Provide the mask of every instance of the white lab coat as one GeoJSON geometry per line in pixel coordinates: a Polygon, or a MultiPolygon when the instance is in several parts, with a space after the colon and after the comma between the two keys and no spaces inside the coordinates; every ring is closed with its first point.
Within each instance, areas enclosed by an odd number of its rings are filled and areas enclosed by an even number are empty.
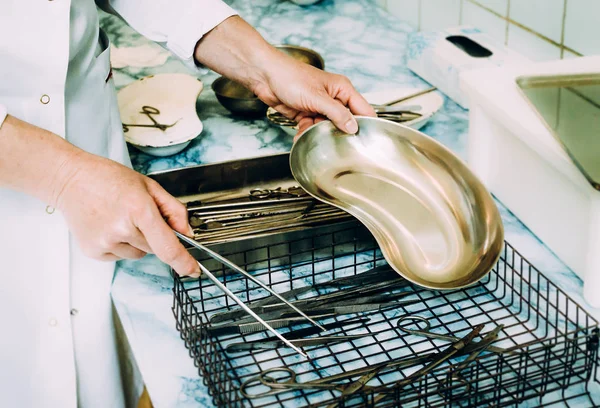
{"type": "MultiPolygon", "coordinates": [[[[20,193],[0,188],[0,380],[0,407],[118,407],[130,405],[134,400],[124,397],[122,384],[132,382],[122,374],[131,371],[130,363],[119,359],[117,349],[120,345],[114,329],[110,291],[115,264],[86,259],[74,241],[61,214],[38,200],[20,193]]],[[[0,16],[0,103],[6,106],[8,114],[51,131],[88,151],[129,165],[127,152],[122,133],[114,86],[109,78],[110,68],[108,43],[105,35],[99,31],[97,10],[93,0],[3,0],[0,16]]],[[[208,31],[235,12],[218,0],[103,0],[101,6],[107,11],[116,12],[140,32],[169,49],[192,67],[194,45],[208,31]]],[[[140,391],[138,380],[130,391],[140,391]]]]}

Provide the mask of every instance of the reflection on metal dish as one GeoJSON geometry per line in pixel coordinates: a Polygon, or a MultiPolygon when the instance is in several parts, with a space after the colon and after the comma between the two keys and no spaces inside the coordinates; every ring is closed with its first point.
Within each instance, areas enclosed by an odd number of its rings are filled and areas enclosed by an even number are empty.
{"type": "Polygon", "coordinates": [[[290,152],[290,165],[294,177],[305,190],[316,198],[345,210],[354,216],[369,229],[377,241],[387,262],[402,276],[418,285],[434,289],[453,289],[468,286],[483,278],[493,267],[500,255],[504,238],[503,225],[497,208],[490,194],[464,163],[446,148],[431,138],[413,129],[377,118],[357,117],[360,131],[355,135],[345,135],[327,120],[304,131],[290,152]]]}

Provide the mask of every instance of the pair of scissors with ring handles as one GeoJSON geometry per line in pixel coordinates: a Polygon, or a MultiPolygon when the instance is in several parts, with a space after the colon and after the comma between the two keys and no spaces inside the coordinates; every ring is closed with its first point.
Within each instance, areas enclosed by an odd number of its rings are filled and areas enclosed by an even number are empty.
{"type": "MultiPolygon", "coordinates": [[[[409,314],[401,317],[397,322],[396,327],[400,330],[406,333],[429,338],[434,339],[439,339],[453,342],[458,340],[458,338],[452,335],[433,333],[435,332],[430,331],[431,326],[428,319],[417,315],[409,314]],[[426,327],[414,329],[407,328],[410,324],[414,324],[418,325],[421,321],[426,327]]],[[[514,353],[510,350],[489,345],[487,348],[488,351],[500,354],[509,353],[514,353]]],[[[479,342],[474,341],[469,348],[477,349],[479,342]]],[[[500,331],[496,328],[495,330],[500,331]]]]}
{"type": "MultiPolygon", "coordinates": [[[[474,341],[466,347],[465,352],[470,352],[468,357],[452,369],[451,374],[447,381],[446,389],[453,388],[450,383],[457,381],[463,386],[460,392],[454,394],[454,396],[464,395],[470,391],[470,384],[460,373],[485,350],[496,353],[511,353],[511,351],[490,345],[496,341],[500,332],[504,327],[504,325],[498,325],[497,327],[483,336],[481,342],[474,341]]],[[[400,318],[397,323],[397,328],[402,331],[411,334],[434,339],[439,339],[449,341],[455,341],[459,339],[454,336],[434,333],[430,331],[430,325],[429,320],[421,316],[408,314],[400,318]],[[417,329],[410,329],[406,327],[412,323],[404,323],[410,321],[414,324],[424,323],[426,327],[417,329]]]]}
{"type": "Polygon", "coordinates": [[[357,380],[349,383],[339,384],[332,384],[329,377],[313,381],[301,382],[296,381],[297,375],[290,367],[277,367],[268,369],[242,383],[240,388],[240,392],[244,397],[249,399],[260,398],[281,393],[286,391],[293,390],[315,389],[318,390],[334,390],[341,391],[343,395],[347,395],[363,390],[375,389],[375,387],[370,387],[365,384],[391,363],[385,362],[376,365],[372,367],[357,380]],[[253,394],[248,392],[246,389],[260,385],[268,387],[268,391],[253,394]],[[284,373],[283,377],[273,377],[277,373],[284,373]]]}
{"type": "MultiPolygon", "coordinates": [[[[479,325],[463,338],[459,338],[443,351],[428,354],[420,357],[397,361],[393,360],[343,374],[343,376],[337,375],[317,380],[300,383],[296,381],[297,375],[293,370],[287,367],[280,367],[268,369],[242,383],[240,393],[245,397],[250,399],[266,397],[290,390],[316,389],[325,390],[334,390],[341,391],[344,398],[360,391],[369,391],[389,393],[391,388],[381,386],[375,387],[366,385],[370,380],[386,368],[391,367],[396,367],[404,363],[414,364],[428,362],[426,366],[395,384],[403,386],[425,375],[450,358],[470,343],[475,336],[481,331],[484,325],[479,325]],[[362,375],[355,381],[344,384],[330,384],[334,381],[347,378],[350,376],[362,375]],[[253,394],[248,392],[249,388],[261,385],[266,386],[269,390],[253,394]],[[271,374],[282,373],[286,376],[276,378],[271,374]]],[[[333,407],[338,404],[328,406],[333,407]]]]}
{"type": "Polygon", "coordinates": [[[264,188],[266,189],[252,189],[249,193],[251,198],[260,199],[280,198],[284,198],[288,197],[295,198],[307,196],[307,193],[299,186],[290,186],[292,187],[284,188],[278,187],[274,189],[264,188]]]}
{"type": "Polygon", "coordinates": [[[160,111],[156,108],[151,106],[143,106],[141,111],[139,113],[147,116],[151,120],[152,124],[127,124],[123,123],[122,125],[124,133],[128,132],[130,127],[140,127],[153,128],[157,128],[163,131],[175,125],[178,121],[170,125],[167,125],[159,123],[154,119],[152,115],[159,115],[160,111]]]}

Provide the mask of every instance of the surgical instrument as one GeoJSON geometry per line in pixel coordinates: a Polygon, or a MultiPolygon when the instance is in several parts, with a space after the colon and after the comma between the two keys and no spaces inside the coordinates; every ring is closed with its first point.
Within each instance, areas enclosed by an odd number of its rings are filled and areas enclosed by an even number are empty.
{"type": "MultiPolygon", "coordinates": [[[[226,351],[230,353],[266,348],[272,348],[270,347],[260,347],[260,344],[265,343],[274,343],[278,341],[278,337],[269,337],[263,339],[252,341],[231,343],[226,346],[226,351]]],[[[286,337],[292,344],[296,344],[294,341],[302,340],[309,336],[317,334],[321,331],[315,327],[309,327],[304,329],[294,330],[286,333],[286,337]]],[[[353,318],[341,321],[337,321],[323,325],[327,331],[348,326],[357,325],[367,322],[371,319],[367,318],[353,318]]],[[[360,326],[350,329],[352,330],[362,327],[360,326]]],[[[282,343],[279,347],[284,347],[282,343]]]]}
{"type": "Polygon", "coordinates": [[[156,121],[151,115],[158,115],[161,113],[158,109],[151,106],[143,106],[140,113],[147,116],[152,122],[152,124],[122,124],[123,130],[125,133],[129,131],[129,127],[138,127],[157,128],[163,131],[170,127],[174,126],[178,121],[177,121],[170,125],[161,124],[156,121]]]}
{"type": "Polygon", "coordinates": [[[274,189],[254,189],[250,190],[249,194],[251,198],[259,199],[286,198],[290,198],[308,196],[308,195],[301,187],[297,186],[292,186],[283,190],[280,186],[274,189]]]}
{"type": "MultiPolygon", "coordinates": [[[[454,336],[434,333],[429,330],[431,326],[427,318],[416,315],[409,314],[401,317],[397,322],[396,327],[400,330],[409,334],[435,339],[439,339],[453,342],[458,339],[454,336]],[[414,329],[410,329],[402,324],[407,321],[422,322],[425,324],[425,328],[414,329]]],[[[489,346],[488,350],[495,353],[513,353],[512,351],[494,346],[489,346]]],[[[480,343],[476,342],[472,343],[476,345],[480,343]]],[[[410,325],[411,323],[406,324],[410,325]]]]}
{"type": "Polygon", "coordinates": [[[223,284],[206,268],[198,262],[201,272],[205,274],[208,278],[212,280],[214,284],[237,303],[244,309],[260,323],[268,330],[273,333],[273,334],[303,357],[307,358],[307,355],[302,351],[291,343],[275,330],[267,323],[249,309],[245,305],[240,299],[223,284]]]}
{"type": "MultiPolygon", "coordinates": [[[[283,298],[288,300],[302,295],[309,292],[321,290],[327,288],[349,286],[364,286],[379,282],[395,281],[399,284],[405,282],[398,274],[386,265],[382,265],[365,272],[354,275],[346,276],[334,279],[330,281],[318,283],[314,285],[293,289],[280,294],[283,298]]],[[[210,318],[210,322],[215,323],[238,318],[246,314],[243,310],[235,309],[230,311],[214,313],[210,318]]],[[[249,307],[256,308],[273,304],[278,301],[278,297],[270,296],[259,300],[247,303],[249,307]]],[[[317,298],[320,296],[331,296],[331,293],[326,295],[318,295],[317,298]]]]}
{"type": "MultiPolygon", "coordinates": [[[[265,323],[274,328],[286,327],[296,323],[303,323],[308,318],[311,322],[315,319],[327,318],[337,316],[333,313],[328,313],[324,314],[317,314],[309,316],[303,315],[302,317],[294,316],[288,316],[272,318],[269,316],[263,316],[259,322],[253,321],[250,318],[242,322],[236,322],[217,325],[207,327],[206,330],[211,336],[218,336],[230,334],[244,334],[256,332],[264,330],[265,326],[265,323]]],[[[251,317],[255,319],[257,315],[253,311],[251,317]]],[[[323,328],[322,324],[317,327],[323,328]]]]}
{"type": "MultiPolygon", "coordinates": [[[[310,338],[290,340],[288,341],[296,346],[303,347],[336,343],[359,339],[369,336],[371,334],[361,334],[357,335],[339,335],[325,336],[310,338]]],[[[243,343],[235,343],[231,344],[226,347],[226,352],[231,353],[246,351],[261,350],[270,350],[287,347],[288,345],[279,340],[267,341],[260,341],[256,341],[243,343]]]]}
{"type": "MultiPolygon", "coordinates": [[[[288,367],[281,367],[265,370],[258,375],[243,382],[239,392],[246,398],[259,398],[292,389],[320,389],[341,391],[343,396],[347,397],[361,390],[390,393],[390,388],[386,386],[370,387],[365,384],[386,369],[396,364],[397,361],[392,360],[354,371],[354,376],[360,375],[359,379],[348,384],[330,384],[342,378],[338,375],[324,378],[319,380],[300,383],[296,381],[296,373],[288,367]],[[254,394],[248,393],[247,389],[260,384],[269,387],[270,391],[254,394]],[[286,378],[274,378],[271,374],[276,372],[282,372],[286,374],[286,378]]],[[[465,336],[452,343],[449,347],[440,352],[435,352],[425,356],[417,358],[419,362],[430,362],[427,365],[399,382],[394,385],[402,387],[422,376],[427,374],[459,352],[476,337],[485,325],[479,325],[465,336]]],[[[327,406],[332,408],[338,404],[327,406]]],[[[342,373],[346,376],[350,373],[342,373]]]]}

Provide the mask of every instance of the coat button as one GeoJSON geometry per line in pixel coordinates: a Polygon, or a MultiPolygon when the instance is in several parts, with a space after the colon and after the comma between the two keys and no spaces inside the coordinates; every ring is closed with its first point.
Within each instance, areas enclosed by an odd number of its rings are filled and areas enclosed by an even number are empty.
{"type": "Polygon", "coordinates": [[[50,101],[50,97],[46,94],[45,94],[41,96],[40,101],[43,104],[48,104],[50,101]]]}
{"type": "Polygon", "coordinates": [[[53,327],[57,326],[58,325],[58,321],[54,318],[51,318],[49,321],[49,325],[53,327]]]}
{"type": "Polygon", "coordinates": [[[55,208],[49,205],[46,208],[46,213],[50,215],[54,213],[55,212],[55,208]]]}

